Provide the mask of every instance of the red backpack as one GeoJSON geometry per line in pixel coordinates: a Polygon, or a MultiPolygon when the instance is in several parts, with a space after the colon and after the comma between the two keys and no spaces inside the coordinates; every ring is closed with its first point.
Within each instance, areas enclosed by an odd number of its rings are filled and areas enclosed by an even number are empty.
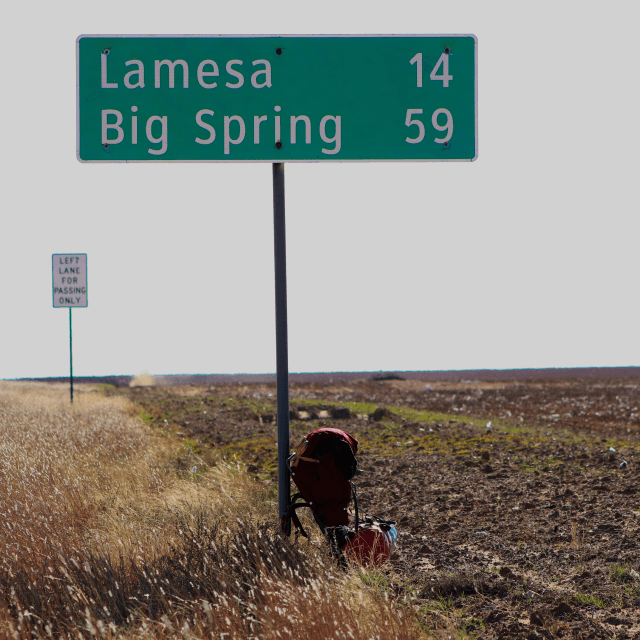
{"type": "Polygon", "coordinates": [[[297,508],[310,507],[317,524],[329,542],[332,552],[342,567],[346,568],[347,560],[357,564],[378,566],[387,560],[395,546],[397,535],[394,521],[383,519],[369,514],[360,522],[355,484],[351,481],[357,470],[356,454],[359,443],[353,436],[342,430],[330,428],[321,428],[309,434],[289,458],[288,463],[291,476],[299,491],[292,499],[282,519],[282,529],[289,536],[292,522],[296,525],[296,533],[308,537],[296,514],[297,508]],[[352,497],[354,501],[355,515],[355,528],[350,530],[347,508],[352,497]]]}
{"type": "Polygon", "coordinates": [[[323,533],[327,534],[327,528],[348,526],[349,520],[347,509],[352,496],[355,497],[351,481],[357,471],[357,463],[355,456],[359,443],[353,436],[342,430],[331,428],[321,428],[311,433],[303,439],[296,452],[289,457],[288,462],[291,476],[300,492],[292,497],[292,501],[282,519],[282,528],[288,535],[291,530],[291,521],[295,524],[297,531],[308,538],[295,512],[297,508],[309,507],[323,533]],[[298,502],[301,498],[305,502],[298,502]]]}

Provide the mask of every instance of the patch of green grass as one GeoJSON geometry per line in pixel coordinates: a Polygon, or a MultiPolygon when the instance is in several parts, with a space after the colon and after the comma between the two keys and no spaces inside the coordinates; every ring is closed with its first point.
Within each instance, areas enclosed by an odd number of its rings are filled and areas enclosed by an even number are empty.
{"type": "Polygon", "coordinates": [[[149,425],[153,423],[153,415],[152,415],[144,410],[141,410],[139,413],[140,418],[142,419],[144,423],[149,425]]]}
{"type": "Polygon", "coordinates": [[[275,437],[263,436],[231,443],[220,447],[216,447],[216,451],[229,459],[237,458],[246,463],[259,463],[262,468],[268,473],[273,473],[277,471],[277,455],[275,443],[275,437]]]}
{"type": "Polygon", "coordinates": [[[631,572],[631,568],[625,565],[612,564],[609,570],[610,574],[610,578],[612,582],[621,583],[632,583],[635,581],[635,577],[631,572]]]}
{"type": "Polygon", "coordinates": [[[423,604],[421,608],[424,612],[433,611],[437,611],[442,612],[446,614],[451,614],[454,608],[454,604],[452,598],[448,597],[440,596],[436,596],[435,599],[432,599],[423,604]]]}
{"type": "Polygon", "coordinates": [[[472,617],[465,621],[462,626],[462,630],[467,632],[476,633],[484,630],[485,626],[483,621],[478,618],[472,617]]]}
{"type": "Polygon", "coordinates": [[[372,569],[374,570],[363,570],[360,574],[360,578],[363,584],[376,590],[383,594],[391,589],[391,582],[388,576],[378,570],[372,569]]]}
{"type": "Polygon", "coordinates": [[[611,596],[611,600],[609,603],[609,607],[613,606],[619,608],[623,608],[634,602],[640,595],[640,584],[636,581],[632,583],[615,584],[612,589],[611,596]]]}
{"type": "Polygon", "coordinates": [[[437,413],[421,410],[405,407],[394,407],[392,412],[411,422],[448,422],[452,421],[457,422],[470,422],[474,419],[471,416],[455,414],[449,414],[437,413]]]}
{"type": "Polygon", "coordinates": [[[575,593],[573,597],[575,602],[579,604],[603,609],[607,607],[607,605],[604,600],[593,594],[575,593]]]}
{"type": "Polygon", "coordinates": [[[637,581],[633,583],[625,584],[622,588],[622,595],[634,600],[640,596],[640,585],[637,581]]]}
{"type": "MultiPolygon", "coordinates": [[[[392,413],[411,422],[447,422],[451,421],[460,422],[468,422],[472,420],[470,416],[454,414],[448,414],[438,413],[403,407],[390,407],[385,407],[392,413]]],[[[349,408],[354,414],[361,415],[368,415],[372,413],[381,405],[373,403],[351,402],[341,402],[326,400],[297,399],[290,404],[297,406],[311,407],[320,406],[337,406],[349,408]]],[[[387,421],[382,421],[386,424],[394,424],[387,421]]]]}
{"type": "Polygon", "coordinates": [[[190,451],[195,454],[199,454],[203,452],[201,445],[189,439],[185,439],[184,442],[184,446],[190,451]]]}

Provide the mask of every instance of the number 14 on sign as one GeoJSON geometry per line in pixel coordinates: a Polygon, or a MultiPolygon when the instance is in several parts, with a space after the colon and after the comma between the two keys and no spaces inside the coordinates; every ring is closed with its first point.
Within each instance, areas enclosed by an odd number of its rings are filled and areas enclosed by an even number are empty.
{"type": "MultiPolygon", "coordinates": [[[[449,82],[453,80],[453,76],[449,75],[449,52],[445,51],[439,58],[429,76],[432,81],[442,81],[445,88],[449,88],[449,82]],[[438,71],[442,66],[442,73],[438,76],[438,71]]],[[[423,70],[422,53],[417,53],[410,61],[411,65],[416,65],[417,79],[417,87],[422,89],[423,83],[423,70]]]]}

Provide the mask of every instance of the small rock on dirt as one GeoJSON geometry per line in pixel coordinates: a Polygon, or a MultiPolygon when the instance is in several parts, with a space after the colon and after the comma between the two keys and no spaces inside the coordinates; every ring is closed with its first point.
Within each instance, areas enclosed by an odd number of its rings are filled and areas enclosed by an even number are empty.
{"type": "Polygon", "coordinates": [[[553,611],[553,616],[559,616],[566,615],[572,613],[572,609],[570,605],[565,602],[560,602],[557,606],[553,611]]]}
{"type": "Polygon", "coordinates": [[[376,422],[380,422],[383,419],[392,415],[386,408],[382,407],[377,407],[374,412],[369,415],[369,419],[376,422]]]}
{"type": "Polygon", "coordinates": [[[491,473],[495,470],[488,464],[485,464],[480,468],[481,472],[486,473],[491,473]]]}
{"type": "Polygon", "coordinates": [[[530,624],[538,626],[544,626],[544,620],[541,614],[535,611],[530,614],[530,624]]]}
{"type": "Polygon", "coordinates": [[[331,412],[331,417],[335,419],[348,419],[352,417],[352,414],[349,408],[345,407],[332,407],[331,412]]]}

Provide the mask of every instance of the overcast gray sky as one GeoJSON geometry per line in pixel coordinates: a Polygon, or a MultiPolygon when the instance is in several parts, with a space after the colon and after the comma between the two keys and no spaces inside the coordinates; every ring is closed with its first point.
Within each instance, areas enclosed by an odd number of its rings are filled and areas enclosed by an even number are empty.
{"type": "Polygon", "coordinates": [[[606,3],[477,1],[302,4],[290,1],[218,3],[111,0],[108,4],[64,1],[56,3],[14,3],[5,10],[6,33],[0,45],[3,58],[3,168],[1,249],[4,274],[1,305],[0,378],[68,375],[68,311],[51,307],[51,254],[76,252],[88,254],[89,307],[73,311],[75,375],[253,372],[275,372],[272,182],[270,164],[80,164],[76,159],[76,37],[81,34],[408,34],[469,33],[477,35],[479,56],[479,159],[472,163],[286,164],[286,184],[290,371],[333,371],[615,366],[640,365],[639,312],[638,101],[637,4],[619,1],[606,3]]]}

